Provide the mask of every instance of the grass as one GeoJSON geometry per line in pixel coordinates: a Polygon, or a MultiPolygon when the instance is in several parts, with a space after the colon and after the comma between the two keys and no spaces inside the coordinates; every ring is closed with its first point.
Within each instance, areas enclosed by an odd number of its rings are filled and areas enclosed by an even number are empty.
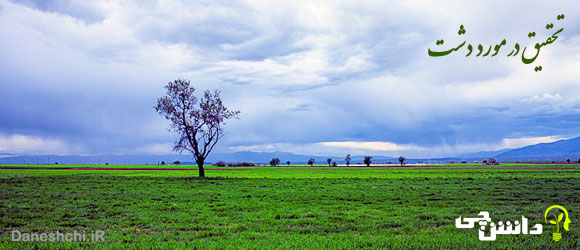
{"type": "Polygon", "coordinates": [[[106,249],[193,248],[207,249],[272,248],[290,249],[403,248],[579,248],[580,230],[580,169],[500,169],[508,165],[480,170],[482,165],[456,164],[443,170],[443,165],[432,170],[411,170],[407,169],[328,171],[328,167],[310,168],[245,168],[241,171],[214,170],[210,167],[206,174],[211,178],[204,180],[196,179],[197,171],[105,170],[0,169],[0,212],[1,248],[57,249],[98,248],[106,249]],[[544,224],[544,233],[540,235],[499,235],[494,243],[478,241],[476,229],[457,229],[454,225],[455,218],[475,216],[481,211],[489,211],[492,220],[515,220],[525,216],[530,220],[530,224],[543,223],[543,211],[555,203],[567,208],[572,220],[570,231],[562,233],[563,239],[557,243],[551,240],[551,225],[544,224]],[[105,242],[12,242],[10,236],[12,230],[27,232],[71,232],[75,230],[105,230],[105,242]]]}

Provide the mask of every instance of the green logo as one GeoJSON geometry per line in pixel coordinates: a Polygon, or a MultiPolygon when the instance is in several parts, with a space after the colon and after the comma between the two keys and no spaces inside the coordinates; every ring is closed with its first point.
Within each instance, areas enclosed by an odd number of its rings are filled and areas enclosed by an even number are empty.
{"type": "Polygon", "coordinates": [[[564,214],[566,217],[563,224],[563,226],[564,230],[569,231],[569,225],[571,222],[567,210],[563,207],[559,205],[554,205],[550,207],[545,211],[545,219],[546,223],[554,224],[557,228],[556,232],[552,233],[554,242],[555,241],[559,241],[562,237],[561,233],[559,231],[559,226],[561,221],[562,221],[564,214]],[[549,220],[548,222],[548,212],[551,210],[556,208],[559,209],[564,212],[557,215],[557,217],[554,213],[554,220],[549,220]]]}

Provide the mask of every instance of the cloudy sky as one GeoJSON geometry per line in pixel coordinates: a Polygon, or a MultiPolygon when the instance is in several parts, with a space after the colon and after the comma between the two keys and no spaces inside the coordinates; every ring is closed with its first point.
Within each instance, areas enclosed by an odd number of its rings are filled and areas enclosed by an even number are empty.
{"type": "Polygon", "coordinates": [[[198,90],[220,89],[226,106],[241,111],[241,119],[229,122],[225,128],[227,132],[216,151],[283,151],[301,154],[342,155],[347,153],[420,157],[452,156],[462,153],[515,147],[580,136],[580,4],[576,1],[184,1],[161,1],[0,0],[0,155],[27,154],[169,154],[176,136],[167,131],[168,124],[153,108],[157,98],[164,94],[163,85],[176,78],[188,78],[198,90]],[[559,28],[564,28],[554,43],[544,46],[533,64],[523,64],[520,56],[506,57],[516,43],[528,48],[526,58],[535,54],[534,44],[543,42],[559,28]],[[499,44],[505,38],[507,42],[495,57],[466,57],[468,44],[488,46],[499,44]],[[429,57],[426,50],[443,51],[454,47],[467,40],[463,48],[444,57],[429,57]],[[460,24],[465,26],[466,34],[457,35],[460,24]],[[564,20],[555,20],[558,14],[565,14],[564,20]],[[544,28],[549,23],[555,24],[553,29],[544,28]],[[443,45],[435,45],[440,38],[445,41],[443,45]],[[542,71],[534,72],[535,66],[542,66],[542,71]],[[527,37],[534,30],[536,37],[527,37]]]}

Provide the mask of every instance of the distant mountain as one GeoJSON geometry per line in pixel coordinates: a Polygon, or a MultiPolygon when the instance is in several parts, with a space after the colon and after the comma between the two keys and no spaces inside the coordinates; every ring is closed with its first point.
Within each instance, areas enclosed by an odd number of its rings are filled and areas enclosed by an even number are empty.
{"type": "MultiPolygon", "coordinates": [[[[315,158],[315,164],[327,164],[326,159],[330,158],[339,164],[345,163],[344,159],[347,155],[339,156],[327,156],[305,155],[299,155],[291,153],[278,151],[274,152],[261,152],[241,151],[243,152],[225,153],[217,153],[209,156],[210,160],[215,161],[222,160],[228,162],[252,161],[256,163],[267,163],[272,159],[278,157],[282,163],[289,161],[296,164],[306,164],[309,158],[315,158]]],[[[389,156],[373,156],[372,161],[375,163],[399,162],[397,158],[389,156]]],[[[356,164],[362,164],[365,156],[363,155],[351,155],[351,163],[356,164]]],[[[422,159],[407,159],[406,162],[413,162],[422,161],[422,159]]]]}
{"type": "Polygon", "coordinates": [[[102,155],[90,156],[68,155],[23,155],[21,156],[11,156],[7,157],[3,156],[0,160],[0,164],[53,164],[57,162],[60,164],[67,164],[90,165],[103,164],[108,163],[112,165],[143,165],[145,164],[156,165],[164,161],[167,163],[171,163],[176,160],[180,160],[182,162],[193,162],[189,156],[181,155],[102,155]]]}
{"type": "MultiPolygon", "coordinates": [[[[105,155],[89,156],[67,155],[42,155],[0,156],[0,164],[54,164],[56,161],[60,164],[82,164],[103,164],[108,163],[112,165],[145,165],[143,164],[156,165],[164,161],[170,165],[173,161],[178,160],[185,164],[191,165],[195,164],[192,155],[188,154],[176,155],[105,155]]],[[[282,165],[289,161],[293,164],[306,164],[309,158],[315,158],[315,164],[327,164],[326,159],[330,158],[339,164],[343,164],[345,156],[329,156],[301,155],[285,152],[259,152],[241,151],[243,152],[223,153],[212,153],[206,161],[207,165],[218,161],[233,162],[253,162],[257,164],[267,164],[272,158],[280,158],[282,165]]],[[[397,159],[393,157],[383,156],[373,156],[372,162],[377,163],[398,163],[397,159]]],[[[351,164],[362,164],[364,157],[363,155],[353,155],[351,164]]],[[[406,163],[424,162],[420,159],[406,159],[406,163]]]]}
{"type": "Polygon", "coordinates": [[[262,152],[240,151],[241,152],[225,153],[218,153],[212,154],[208,157],[210,161],[214,162],[218,161],[235,162],[245,162],[264,163],[268,163],[272,159],[278,157],[283,164],[287,161],[298,164],[305,164],[309,158],[314,158],[318,161],[314,163],[321,163],[326,160],[327,156],[313,156],[299,155],[291,153],[278,151],[274,152],[262,152]]]}
{"type": "Polygon", "coordinates": [[[494,157],[505,152],[507,152],[512,150],[514,149],[500,149],[502,150],[492,151],[483,151],[471,153],[467,153],[463,154],[457,156],[457,158],[468,159],[475,158],[480,159],[478,158],[485,159],[486,159],[490,157],[494,157]]]}
{"type": "Polygon", "coordinates": [[[509,159],[547,159],[561,160],[567,158],[578,159],[580,156],[580,137],[566,140],[560,140],[555,142],[549,143],[543,143],[527,146],[520,148],[507,151],[496,155],[496,158],[509,159]]]}
{"type": "MultiPolygon", "coordinates": [[[[466,161],[470,162],[476,160],[480,161],[492,157],[504,162],[509,161],[523,161],[527,160],[538,161],[561,161],[567,158],[576,159],[580,158],[580,137],[572,139],[556,141],[551,143],[543,143],[515,149],[507,149],[496,151],[486,151],[463,154],[456,157],[444,158],[406,159],[405,163],[446,163],[452,160],[456,162],[466,161]]],[[[112,165],[142,165],[147,164],[156,165],[164,161],[169,164],[176,160],[180,161],[184,164],[193,165],[194,161],[192,155],[188,154],[176,155],[105,155],[89,156],[67,155],[60,156],[56,155],[24,155],[20,156],[8,155],[0,155],[0,164],[53,164],[57,162],[61,164],[103,164],[108,163],[112,165]]],[[[316,159],[315,164],[326,164],[326,159],[331,158],[339,164],[343,164],[345,156],[317,156],[301,155],[285,152],[257,152],[243,151],[228,153],[212,153],[205,162],[209,164],[219,161],[232,162],[250,162],[266,164],[273,158],[279,158],[284,165],[288,160],[293,164],[305,164],[310,157],[316,159]]],[[[398,158],[387,156],[373,156],[372,163],[398,163],[398,158]]],[[[351,163],[356,164],[362,164],[364,155],[353,155],[351,163]]]]}
{"type": "MultiPolygon", "coordinates": [[[[23,155],[19,156],[7,155],[0,156],[0,164],[53,164],[57,162],[60,164],[103,164],[108,163],[112,165],[141,165],[146,164],[155,165],[159,164],[163,161],[169,164],[178,159],[183,164],[194,164],[193,156],[190,154],[172,155],[103,155],[89,156],[67,155],[23,155]]],[[[309,158],[316,158],[315,164],[326,164],[326,158],[332,158],[338,163],[343,161],[345,157],[312,156],[300,155],[284,152],[255,152],[243,151],[245,152],[223,153],[212,153],[205,162],[209,164],[219,161],[232,162],[242,162],[267,163],[273,158],[280,158],[282,163],[289,161],[295,164],[305,164],[309,158]]],[[[362,162],[363,156],[353,156],[353,162],[359,160],[362,162]]]]}

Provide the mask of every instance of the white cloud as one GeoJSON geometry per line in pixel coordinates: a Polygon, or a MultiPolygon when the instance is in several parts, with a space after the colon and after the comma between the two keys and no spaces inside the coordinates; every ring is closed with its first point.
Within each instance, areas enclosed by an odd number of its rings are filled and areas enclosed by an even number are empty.
{"type": "Polygon", "coordinates": [[[493,57],[466,57],[455,53],[445,57],[430,58],[425,51],[439,39],[445,39],[446,46],[465,38],[471,43],[493,44],[507,38],[506,50],[516,42],[533,43],[526,35],[531,30],[540,29],[538,37],[546,35],[543,26],[563,10],[570,13],[580,12],[580,5],[569,2],[536,1],[526,4],[497,1],[476,3],[456,1],[431,2],[395,1],[295,1],[284,3],[268,1],[242,1],[233,3],[162,1],[80,1],[48,11],[4,0],[0,0],[0,37],[10,39],[0,39],[0,90],[13,100],[3,102],[0,118],[11,121],[0,124],[0,132],[26,130],[51,138],[78,137],[81,144],[89,137],[100,146],[87,145],[91,152],[145,152],[150,153],[167,152],[172,138],[151,108],[166,82],[179,77],[189,78],[200,89],[221,89],[225,103],[242,111],[241,119],[226,125],[227,135],[219,146],[246,145],[238,149],[267,150],[292,150],[299,152],[343,153],[349,150],[440,155],[468,150],[480,150],[527,143],[519,137],[560,134],[569,138],[576,133],[576,122],[563,120],[556,124],[538,125],[544,120],[560,116],[577,117],[580,91],[577,86],[580,75],[580,38],[577,15],[568,14],[563,22],[564,31],[558,41],[543,49],[535,64],[543,66],[543,72],[533,72],[533,65],[524,65],[519,58],[493,57]],[[458,24],[465,24],[468,33],[462,37],[455,35],[458,24]],[[56,120],[65,128],[58,132],[45,128],[56,120]],[[61,118],[48,121],[45,116],[61,118]]]}
{"type": "Polygon", "coordinates": [[[137,148],[136,153],[145,154],[160,155],[173,154],[176,152],[174,151],[173,150],[173,144],[171,143],[152,143],[147,145],[137,148]]]}
{"type": "Polygon", "coordinates": [[[18,134],[4,135],[0,134],[0,153],[13,154],[57,154],[55,155],[72,154],[82,152],[82,148],[75,147],[70,145],[64,141],[57,139],[46,138],[35,136],[31,136],[18,134]]]}
{"type": "Polygon", "coordinates": [[[395,143],[389,142],[362,142],[346,141],[344,142],[320,142],[321,145],[328,147],[348,148],[351,149],[362,149],[374,151],[390,151],[419,150],[422,148],[414,145],[399,145],[395,143]]]}
{"type": "Polygon", "coordinates": [[[511,138],[505,138],[503,139],[500,147],[503,148],[517,148],[536,144],[543,143],[549,143],[554,142],[560,140],[567,139],[560,136],[545,136],[543,137],[533,137],[511,138]]]}
{"type": "Polygon", "coordinates": [[[548,143],[564,139],[567,139],[560,136],[546,136],[544,137],[534,137],[506,138],[502,139],[500,143],[493,144],[481,143],[460,143],[451,145],[445,144],[426,146],[419,146],[411,144],[399,144],[391,142],[380,142],[376,141],[362,142],[347,141],[341,142],[328,142],[306,143],[301,144],[297,143],[279,143],[259,144],[229,147],[233,151],[273,152],[279,151],[305,155],[336,156],[349,154],[362,155],[369,155],[392,156],[404,155],[408,157],[424,158],[435,157],[453,157],[465,153],[469,153],[483,151],[495,151],[503,149],[512,149],[542,143],[548,143]]]}
{"type": "Polygon", "coordinates": [[[277,143],[259,144],[229,147],[229,150],[234,151],[272,152],[278,151],[304,155],[335,156],[339,156],[348,154],[359,155],[394,156],[404,155],[408,157],[431,157],[452,156],[459,153],[463,153],[461,145],[454,145],[453,147],[440,145],[436,146],[423,147],[409,144],[401,145],[390,142],[358,142],[347,141],[343,142],[328,142],[306,143],[277,143]]]}
{"type": "Polygon", "coordinates": [[[557,93],[553,95],[549,93],[545,93],[541,95],[535,95],[531,97],[521,99],[523,100],[521,101],[528,102],[547,102],[563,100],[559,93],[557,93]]]}

